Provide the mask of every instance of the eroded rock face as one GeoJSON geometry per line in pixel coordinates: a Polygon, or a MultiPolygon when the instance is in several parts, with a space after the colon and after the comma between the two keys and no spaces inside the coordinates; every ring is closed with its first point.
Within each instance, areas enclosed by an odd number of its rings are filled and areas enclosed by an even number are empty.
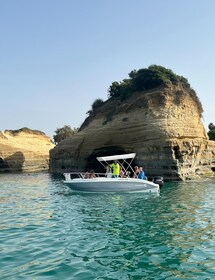
{"type": "Polygon", "coordinates": [[[50,138],[43,133],[30,131],[21,131],[8,131],[0,132],[0,172],[15,172],[19,171],[24,172],[43,171],[49,169],[49,150],[53,148],[54,144],[52,143],[50,138]]]}
{"type": "Polygon", "coordinates": [[[67,171],[85,170],[89,168],[93,168],[97,171],[102,171],[95,159],[97,156],[101,156],[136,152],[136,159],[134,164],[142,166],[147,176],[152,177],[156,175],[161,175],[168,180],[174,180],[187,179],[207,173],[212,173],[215,166],[215,142],[209,140],[202,122],[197,102],[192,96],[192,93],[181,85],[171,85],[173,84],[146,92],[135,92],[127,101],[114,100],[108,99],[90,118],[86,119],[80,132],[79,132],[71,138],[61,142],[50,152],[50,171],[60,173],[67,171]]]}

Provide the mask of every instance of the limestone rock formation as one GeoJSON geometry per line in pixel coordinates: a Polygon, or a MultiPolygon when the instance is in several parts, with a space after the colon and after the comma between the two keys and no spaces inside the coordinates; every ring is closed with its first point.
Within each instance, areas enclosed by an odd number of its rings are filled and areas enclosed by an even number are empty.
{"type": "Polygon", "coordinates": [[[191,179],[198,175],[214,173],[215,165],[215,141],[209,141],[206,132],[201,120],[201,113],[199,109],[199,104],[193,96],[193,91],[186,87],[181,83],[174,84],[169,83],[164,86],[161,86],[154,89],[135,93],[125,100],[115,99],[110,98],[89,117],[84,122],[79,132],[74,136],[59,143],[50,153],[50,171],[58,173],[69,171],[85,170],[89,168],[93,168],[97,171],[101,172],[100,167],[95,158],[101,156],[136,152],[136,157],[134,164],[142,166],[147,176],[152,177],[156,175],[161,175],[167,180],[178,180],[191,179]]]}
{"type": "Polygon", "coordinates": [[[53,148],[54,144],[52,143],[50,138],[41,132],[24,128],[19,130],[8,130],[0,132],[0,172],[16,172],[20,171],[25,172],[41,171],[49,169],[49,150],[53,148]]]}

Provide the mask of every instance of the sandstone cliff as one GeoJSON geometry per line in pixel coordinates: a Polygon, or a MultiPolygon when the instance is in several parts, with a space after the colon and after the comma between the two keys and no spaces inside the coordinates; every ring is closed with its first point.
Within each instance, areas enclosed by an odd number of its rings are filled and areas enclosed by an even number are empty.
{"type": "Polygon", "coordinates": [[[50,152],[50,171],[60,173],[67,171],[71,171],[84,170],[88,168],[93,168],[97,171],[102,171],[95,159],[98,156],[136,152],[135,164],[142,166],[147,176],[161,175],[167,180],[180,180],[194,178],[196,175],[209,174],[213,173],[215,166],[215,142],[209,140],[206,132],[201,120],[201,113],[199,109],[199,104],[193,95],[193,91],[179,83],[176,84],[168,83],[164,86],[160,86],[152,90],[147,90],[140,92],[136,92],[124,101],[117,99],[109,99],[84,122],[79,132],[71,138],[61,142],[50,152]]]}
{"type": "Polygon", "coordinates": [[[44,133],[28,129],[21,129],[19,130],[8,130],[0,132],[0,172],[14,172],[18,171],[27,172],[39,171],[48,170],[49,166],[49,150],[53,148],[54,146],[49,137],[47,137],[44,133]]]}

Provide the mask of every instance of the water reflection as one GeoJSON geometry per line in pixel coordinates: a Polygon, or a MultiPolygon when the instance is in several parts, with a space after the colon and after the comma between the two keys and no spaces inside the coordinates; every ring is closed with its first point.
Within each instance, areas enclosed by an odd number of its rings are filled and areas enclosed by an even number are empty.
{"type": "Polygon", "coordinates": [[[22,227],[29,223],[31,219],[35,223],[40,223],[42,219],[46,219],[51,216],[51,212],[48,206],[49,201],[48,200],[49,197],[47,191],[48,186],[50,182],[47,174],[36,174],[15,174],[9,175],[7,174],[1,175],[1,186],[0,190],[1,204],[0,214],[1,216],[1,228],[7,228],[12,226],[15,227],[22,227]]]}

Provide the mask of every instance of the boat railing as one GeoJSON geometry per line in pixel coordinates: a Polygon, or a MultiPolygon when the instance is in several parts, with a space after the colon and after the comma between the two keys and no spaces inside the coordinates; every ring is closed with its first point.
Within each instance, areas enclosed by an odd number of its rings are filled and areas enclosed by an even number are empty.
{"type": "Polygon", "coordinates": [[[109,176],[105,173],[97,173],[81,172],[70,172],[62,174],[64,175],[66,181],[73,179],[79,178],[84,179],[96,178],[100,177],[111,177],[111,175],[109,176]]]}
{"type": "MultiPolygon", "coordinates": [[[[84,179],[101,178],[112,178],[113,176],[113,174],[111,173],[100,173],[80,172],[69,172],[67,173],[63,173],[64,176],[66,181],[69,181],[73,179],[79,179],[77,178],[84,179]]],[[[129,178],[130,173],[126,174],[124,174],[123,178],[129,178]]]]}

